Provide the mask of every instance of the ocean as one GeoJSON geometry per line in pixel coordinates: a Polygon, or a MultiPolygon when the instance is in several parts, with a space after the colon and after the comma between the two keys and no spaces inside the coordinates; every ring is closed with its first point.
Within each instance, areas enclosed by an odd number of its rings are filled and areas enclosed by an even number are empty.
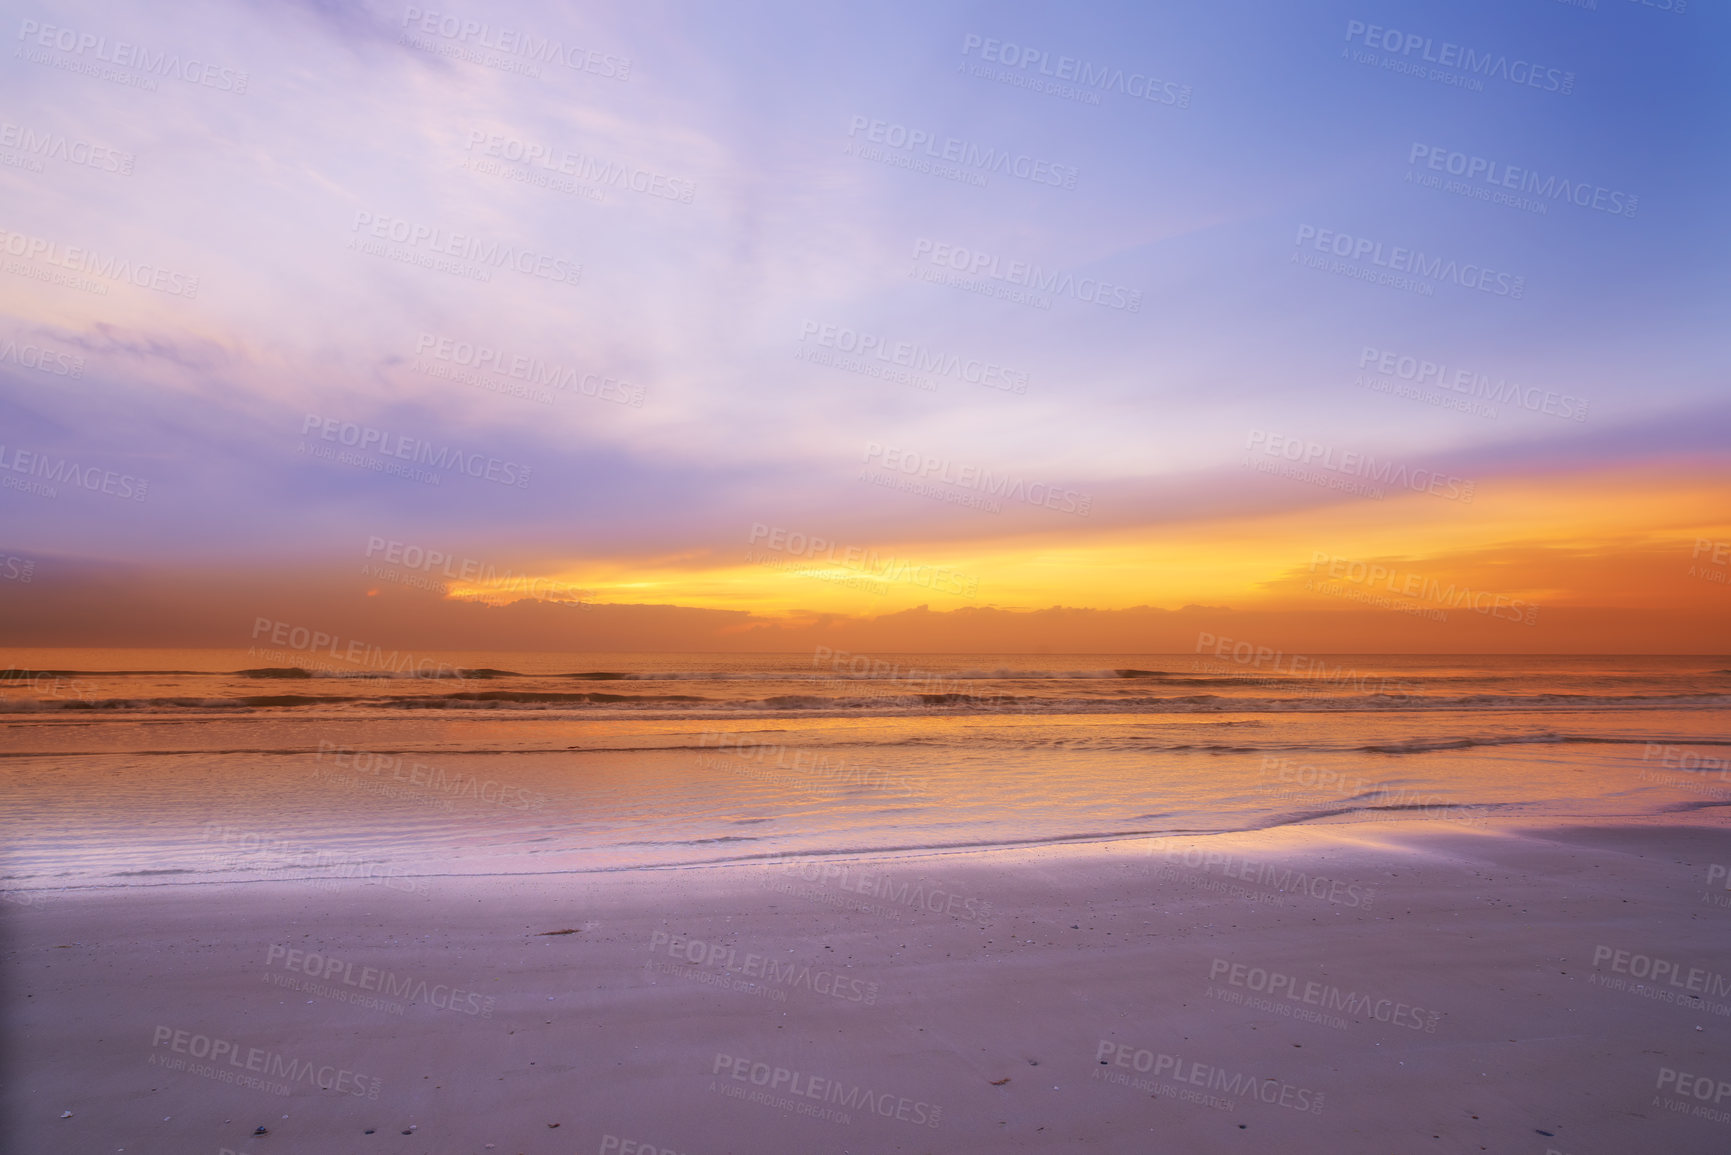
{"type": "Polygon", "coordinates": [[[275,651],[11,650],[0,673],[0,764],[5,772],[3,898],[42,903],[55,891],[281,880],[339,888],[427,889],[441,877],[773,866],[825,858],[916,859],[963,851],[1175,837],[1296,825],[1399,821],[1481,828],[1491,822],[1647,818],[1731,804],[1730,661],[1724,658],[1190,654],[997,655],[382,653],[286,646],[275,651]]]}

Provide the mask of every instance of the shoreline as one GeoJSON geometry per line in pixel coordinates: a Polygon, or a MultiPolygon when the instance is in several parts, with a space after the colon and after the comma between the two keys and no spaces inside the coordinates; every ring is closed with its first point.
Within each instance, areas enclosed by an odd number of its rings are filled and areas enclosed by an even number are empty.
{"type": "MultiPolygon", "coordinates": [[[[1731,803],[1704,802],[1694,810],[1633,814],[1487,816],[1474,813],[1460,819],[1392,819],[1381,816],[1358,818],[1329,814],[1315,821],[1303,820],[1235,830],[1061,836],[1057,838],[946,846],[770,852],[724,859],[516,871],[479,871],[447,874],[405,873],[388,878],[419,883],[501,882],[505,880],[590,879],[753,870],[792,863],[887,864],[936,861],[962,866],[1025,865],[1051,858],[1066,860],[1134,861],[1161,853],[1170,858],[1190,856],[1192,842],[1221,846],[1260,842],[1271,844],[1259,853],[1320,854],[1369,847],[1388,851],[1405,841],[1415,844],[1451,835],[1487,838],[1542,838],[1547,831],[1633,828],[1726,829],[1713,810],[1731,803]]],[[[306,875],[265,879],[218,878],[8,889],[4,895],[114,894],[176,889],[266,886],[306,886],[353,881],[343,876],[306,875]]]]}

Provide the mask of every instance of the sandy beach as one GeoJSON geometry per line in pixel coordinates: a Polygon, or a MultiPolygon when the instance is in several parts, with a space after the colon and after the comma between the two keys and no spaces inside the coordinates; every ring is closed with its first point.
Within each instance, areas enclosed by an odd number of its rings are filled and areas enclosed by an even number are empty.
{"type": "Polygon", "coordinates": [[[7,1108],[19,1151],[129,1152],[629,1153],[1116,1151],[1715,1153],[1731,1145],[1731,989],[1724,965],[1731,834],[1708,826],[1648,823],[1440,830],[1438,823],[1367,823],[1060,849],[917,857],[784,860],[719,868],[437,879],[416,888],[357,880],[313,889],[289,881],[50,891],[7,907],[6,1035],[13,1046],[7,1108]]]}

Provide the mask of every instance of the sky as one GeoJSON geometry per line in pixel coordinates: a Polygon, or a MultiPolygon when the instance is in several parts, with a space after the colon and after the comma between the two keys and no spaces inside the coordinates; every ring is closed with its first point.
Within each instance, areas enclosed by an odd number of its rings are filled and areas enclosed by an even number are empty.
{"type": "Polygon", "coordinates": [[[825,636],[892,649],[1186,649],[1203,632],[1339,651],[1731,651],[1731,416],[1726,333],[1731,14],[1682,0],[934,5],[194,3],[6,4],[0,124],[0,641],[34,645],[246,646],[259,620],[464,648],[793,649],[825,636]]]}

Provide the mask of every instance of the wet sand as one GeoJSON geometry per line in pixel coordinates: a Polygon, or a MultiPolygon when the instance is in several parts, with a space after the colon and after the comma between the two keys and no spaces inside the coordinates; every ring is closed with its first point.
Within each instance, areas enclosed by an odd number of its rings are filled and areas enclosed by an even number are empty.
{"type": "Polygon", "coordinates": [[[10,1129],[19,1152],[604,1153],[1143,1151],[1691,1153],[1731,1150],[1730,834],[1702,822],[1512,829],[1429,822],[1319,825],[1264,833],[1046,850],[645,871],[379,882],[165,885],[46,893],[34,905],[4,904],[10,1129]]]}

